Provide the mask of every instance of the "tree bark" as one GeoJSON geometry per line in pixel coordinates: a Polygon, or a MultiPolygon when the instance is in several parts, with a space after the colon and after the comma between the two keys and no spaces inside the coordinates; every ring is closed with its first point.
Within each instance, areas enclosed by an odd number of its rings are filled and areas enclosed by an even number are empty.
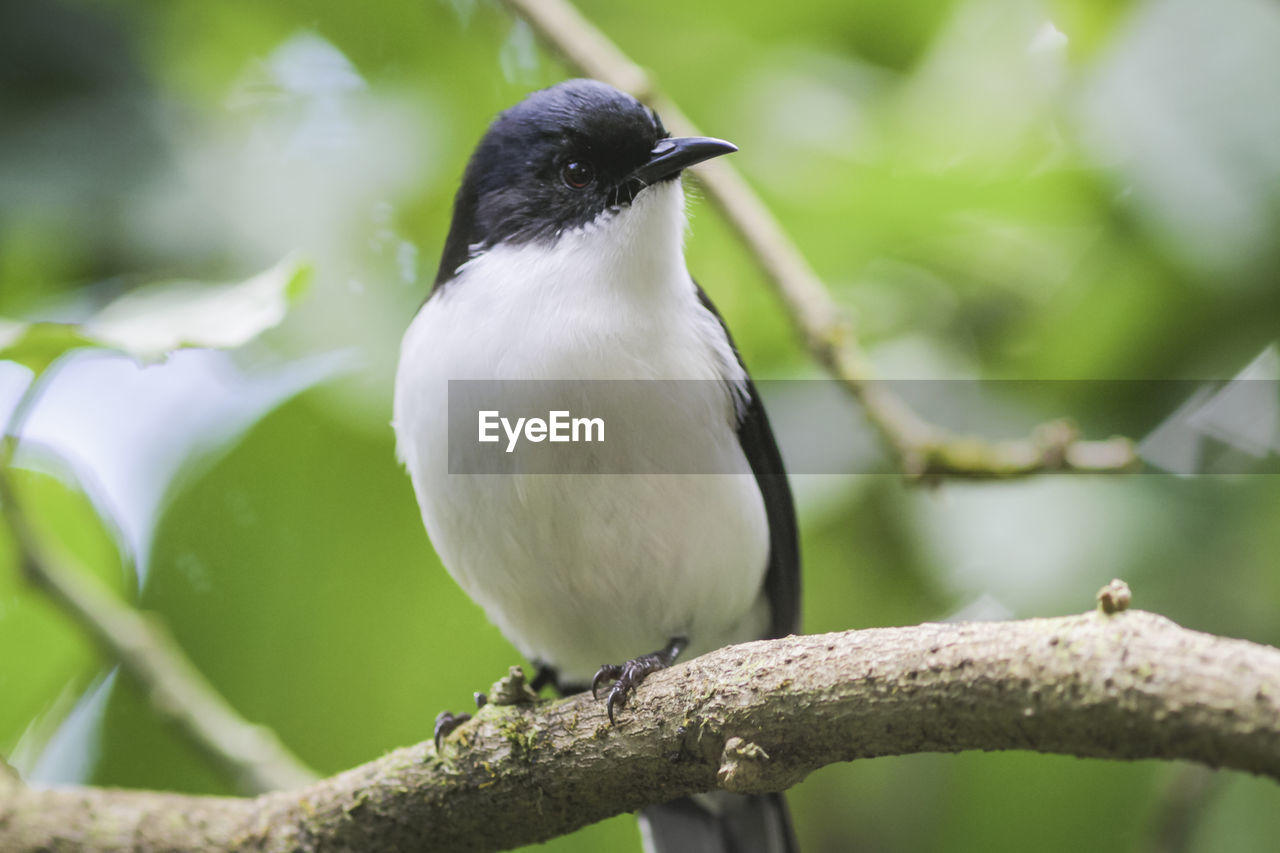
{"type": "Polygon", "coordinates": [[[1078,616],[997,623],[949,623],[795,637],[732,646],[650,676],[611,728],[601,703],[585,697],[511,705],[492,703],[445,740],[439,753],[430,741],[403,749],[308,787],[247,800],[99,789],[35,790],[0,783],[0,850],[429,850],[488,851],[545,840],[612,815],[689,793],[720,788],[744,792],[786,789],[823,765],[865,757],[924,752],[1019,749],[1113,759],[1183,759],[1280,778],[1280,649],[1190,631],[1150,612],[1094,612],[1078,616]]]}

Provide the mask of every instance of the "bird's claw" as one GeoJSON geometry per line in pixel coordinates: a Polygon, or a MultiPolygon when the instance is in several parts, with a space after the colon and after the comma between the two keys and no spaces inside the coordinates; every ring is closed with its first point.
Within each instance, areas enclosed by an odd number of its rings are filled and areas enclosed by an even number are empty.
{"type": "Polygon", "coordinates": [[[441,748],[442,740],[463,724],[472,718],[471,714],[464,713],[456,715],[449,711],[442,711],[435,719],[433,738],[437,751],[441,748]]]}
{"type": "Polygon", "coordinates": [[[592,697],[598,699],[598,687],[602,683],[613,679],[614,683],[607,696],[606,707],[611,725],[615,724],[615,709],[626,706],[628,698],[650,673],[668,667],[683,646],[683,640],[677,648],[674,644],[661,652],[644,655],[631,660],[620,666],[611,664],[602,665],[592,680],[592,697]]]}
{"type": "Polygon", "coordinates": [[[614,715],[615,707],[624,707],[629,694],[634,691],[635,685],[631,683],[618,680],[610,691],[606,704],[607,712],[611,725],[616,725],[614,715]]]}
{"type": "Polygon", "coordinates": [[[602,666],[593,678],[591,690],[593,698],[598,699],[598,688],[601,683],[612,680],[614,684],[607,694],[606,708],[611,725],[615,724],[615,708],[625,706],[628,694],[633,691],[643,678],[643,674],[636,674],[632,666],[637,661],[630,661],[622,666],[607,664],[602,666]]]}
{"type": "Polygon", "coordinates": [[[628,670],[635,661],[631,661],[623,666],[610,664],[602,665],[593,678],[591,688],[593,699],[599,699],[598,688],[601,683],[612,680],[614,684],[608,694],[606,706],[611,725],[615,724],[614,713],[615,707],[625,706],[627,694],[632,691],[643,677],[633,680],[629,676],[628,670]]]}
{"type": "Polygon", "coordinates": [[[614,681],[613,686],[607,694],[606,708],[611,725],[615,724],[615,708],[625,706],[628,693],[632,692],[644,676],[635,677],[631,667],[637,661],[630,661],[622,666],[610,664],[602,665],[593,678],[591,688],[593,699],[599,699],[598,688],[603,682],[614,681]]]}
{"type": "Polygon", "coordinates": [[[606,664],[601,666],[593,678],[591,688],[593,699],[598,699],[598,687],[603,682],[620,679],[622,672],[622,667],[611,664],[606,664]]]}

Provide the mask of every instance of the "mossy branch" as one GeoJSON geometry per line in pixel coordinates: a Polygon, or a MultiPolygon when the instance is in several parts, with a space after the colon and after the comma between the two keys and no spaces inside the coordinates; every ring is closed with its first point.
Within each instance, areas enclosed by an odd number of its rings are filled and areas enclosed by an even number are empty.
{"type": "Polygon", "coordinates": [[[1097,611],[1078,616],[997,623],[947,623],[784,638],[729,647],[651,676],[611,728],[601,704],[586,696],[514,706],[488,705],[436,749],[429,739],[303,789],[241,799],[93,789],[10,790],[0,797],[0,848],[13,851],[47,849],[57,841],[82,850],[449,850],[497,850],[556,837],[603,818],[688,793],[716,789],[759,791],[785,789],[823,765],[859,758],[912,753],[1018,749],[1109,759],[1183,759],[1280,778],[1280,649],[1190,631],[1149,612],[1097,611]]]}

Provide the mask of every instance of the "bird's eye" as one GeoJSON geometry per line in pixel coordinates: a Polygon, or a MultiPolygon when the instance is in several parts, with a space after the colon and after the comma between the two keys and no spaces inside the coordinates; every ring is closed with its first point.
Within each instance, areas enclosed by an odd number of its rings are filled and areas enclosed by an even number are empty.
{"type": "Polygon", "coordinates": [[[580,161],[569,161],[562,166],[561,177],[565,184],[574,189],[582,189],[591,183],[594,178],[594,170],[590,164],[580,161]]]}

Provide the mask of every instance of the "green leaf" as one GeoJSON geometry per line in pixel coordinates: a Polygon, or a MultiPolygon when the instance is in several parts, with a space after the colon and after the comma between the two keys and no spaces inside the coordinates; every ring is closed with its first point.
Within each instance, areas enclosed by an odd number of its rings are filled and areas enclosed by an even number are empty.
{"type": "Polygon", "coordinates": [[[60,356],[73,349],[92,346],[119,350],[144,363],[158,362],[174,350],[185,348],[235,348],[283,321],[288,307],[306,291],[313,271],[309,263],[296,256],[289,256],[268,270],[244,281],[212,285],[189,281],[159,283],[142,286],[119,298],[82,325],[44,322],[26,323],[0,318],[0,359],[17,362],[39,374],[60,356]]]}
{"type": "Polygon", "coordinates": [[[120,350],[143,362],[159,361],[172,351],[182,348],[236,348],[283,321],[289,304],[305,292],[311,277],[311,265],[295,256],[289,256],[267,271],[241,282],[213,285],[191,282],[176,282],[144,286],[129,293],[109,305],[83,325],[83,333],[102,345],[120,350]]]}
{"type": "Polygon", "coordinates": [[[14,361],[39,374],[61,355],[75,348],[96,345],[93,341],[84,337],[79,327],[73,324],[45,322],[26,323],[0,318],[0,360],[14,361]]]}

